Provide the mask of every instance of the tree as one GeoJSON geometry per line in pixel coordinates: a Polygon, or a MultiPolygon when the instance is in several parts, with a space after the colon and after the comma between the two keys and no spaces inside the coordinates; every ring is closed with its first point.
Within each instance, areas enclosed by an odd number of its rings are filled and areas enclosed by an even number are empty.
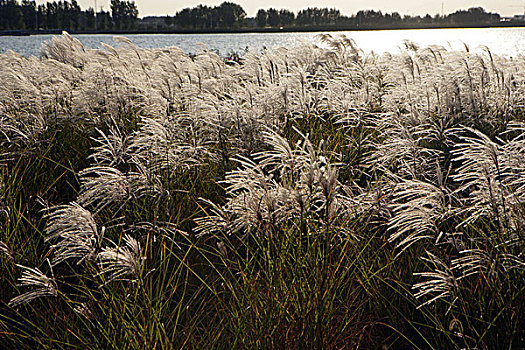
{"type": "Polygon", "coordinates": [[[127,30],[135,28],[138,16],[138,10],[134,1],[112,0],[110,6],[112,19],[116,28],[122,30],[127,30]]]}
{"type": "Polygon", "coordinates": [[[66,19],[64,25],[67,29],[72,30],[76,30],[80,29],[80,22],[81,10],[76,0],[72,0],[69,4],[66,1],[64,4],[64,15],[66,19]]]}
{"type": "Polygon", "coordinates": [[[375,25],[383,23],[385,19],[381,11],[370,10],[367,10],[363,11],[359,11],[356,16],[356,18],[358,25],[375,25]]]}
{"type": "Polygon", "coordinates": [[[36,20],[36,29],[43,28],[48,28],[48,25],[46,13],[47,13],[46,6],[45,4],[40,4],[42,5],[38,5],[37,9],[36,20]]]}
{"type": "Polygon", "coordinates": [[[0,0],[0,29],[21,29],[24,27],[23,16],[21,9],[16,0],[0,0]]]}
{"type": "Polygon", "coordinates": [[[36,28],[37,18],[36,19],[37,13],[37,9],[36,2],[31,0],[22,0],[21,6],[21,10],[23,18],[24,26],[27,29],[34,29],[36,28]]]}
{"type": "Polygon", "coordinates": [[[257,13],[255,19],[258,27],[265,27],[267,24],[267,20],[268,16],[267,12],[263,9],[259,9],[257,13]]]}
{"type": "Polygon", "coordinates": [[[190,21],[194,29],[195,28],[203,29],[208,28],[213,28],[218,20],[213,16],[214,9],[205,5],[199,5],[190,11],[191,17],[190,21]]]}
{"type": "Polygon", "coordinates": [[[226,28],[237,27],[242,25],[247,14],[241,6],[230,2],[224,2],[220,5],[212,8],[204,5],[199,5],[193,8],[186,8],[176,13],[173,20],[176,25],[182,28],[187,28],[191,27],[195,29],[214,29],[218,27],[226,28]]]}
{"type": "Polygon", "coordinates": [[[47,28],[52,29],[57,29],[58,27],[58,4],[55,2],[48,2],[46,5],[46,14],[45,14],[47,21],[47,28]]]}
{"type": "Polygon", "coordinates": [[[451,14],[447,16],[447,20],[453,23],[473,23],[477,24],[484,23],[496,23],[500,21],[500,15],[495,13],[488,13],[481,7],[474,7],[467,10],[461,10],[451,14]]]}
{"type": "Polygon", "coordinates": [[[397,12],[393,12],[391,15],[392,23],[398,23],[402,21],[401,15],[397,12]]]}
{"type": "Polygon", "coordinates": [[[90,7],[85,12],[84,10],[81,14],[80,27],[85,30],[92,30],[96,29],[95,26],[95,13],[94,9],[90,7]]]}
{"type": "Polygon", "coordinates": [[[281,9],[279,12],[279,20],[281,25],[285,26],[293,24],[295,20],[295,15],[294,13],[290,11],[285,9],[281,9]]]}
{"type": "Polygon", "coordinates": [[[307,8],[306,10],[302,10],[298,12],[296,19],[296,23],[299,25],[314,25],[333,24],[337,23],[341,16],[339,10],[326,8],[307,8]]]}
{"type": "Polygon", "coordinates": [[[243,22],[246,16],[246,12],[244,10],[240,5],[234,3],[228,2],[224,2],[217,8],[219,20],[221,24],[221,26],[226,28],[236,26],[240,26],[243,22]]]}
{"type": "Polygon", "coordinates": [[[167,28],[171,27],[174,23],[174,21],[173,17],[167,16],[164,17],[164,21],[166,28],[167,28]]]}
{"type": "Polygon", "coordinates": [[[109,30],[113,28],[112,20],[109,12],[107,11],[103,11],[101,8],[101,11],[96,14],[96,22],[97,20],[96,26],[96,30],[109,30]]]}
{"type": "Polygon", "coordinates": [[[174,19],[175,24],[180,27],[184,28],[188,27],[192,25],[191,9],[189,8],[184,8],[184,9],[176,13],[174,19]]]}
{"type": "Polygon", "coordinates": [[[268,14],[267,22],[269,26],[274,27],[279,26],[280,22],[279,14],[277,10],[273,8],[271,8],[267,10],[267,16],[268,14]]]}

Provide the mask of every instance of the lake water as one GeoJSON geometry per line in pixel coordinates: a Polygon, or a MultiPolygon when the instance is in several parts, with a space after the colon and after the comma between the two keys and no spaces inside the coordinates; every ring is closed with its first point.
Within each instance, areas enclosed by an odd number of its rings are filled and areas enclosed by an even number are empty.
{"type": "MultiPolygon", "coordinates": [[[[428,29],[406,30],[364,31],[352,31],[330,32],[331,35],[343,34],[355,41],[360,48],[366,52],[372,52],[381,53],[386,52],[397,53],[405,40],[413,41],[421,46],[440,45],[448,49],[463,50],[466,43],[473,51],[480,50],[483,45],[489,47],[493,53],[508,56],[525,55],[525,28],[469,28],[467,29],[428,29]]],[[[242,53],[247,47],[259,50],[264,48],[285,47],[296,45],[301,42],[313,42],[318,32],[308,32],[306,33],[254,33],[232,34],[142,34],[124,35],[133,41],[137,46],[146,48],[155,47],[178,46],[187,53],[196,52],[199,44],[203,43],[213,50],[217,51],[222,55],[226,55],[232,52],[242,53]]],[[[34,55],[38,56],[43,42],[51,39],[53,35],[36,35],[19,37],[0,36],[0,53],[12,50],[25,56],[34,55]]],[[[73,35],[89,48],[99,48],[101,42],[114,46],[119,44],[113,40],[113,35],[73,35]]]]}

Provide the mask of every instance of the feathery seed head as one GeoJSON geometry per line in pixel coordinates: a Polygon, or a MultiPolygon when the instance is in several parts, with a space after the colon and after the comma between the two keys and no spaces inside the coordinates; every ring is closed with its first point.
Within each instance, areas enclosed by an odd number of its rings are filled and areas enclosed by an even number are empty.
{"type": "MultiPolygon", "coordinates": [[[[19,278],[17,286],[20,287],[29,287],[33,288],[29,291],[11,299],[8,304],[11,307],[15,307],[30,302],[35,299],[48,296],[56,297],[58,293],[56,282],[54,276],[50,278],[45,275],[37,268],[32,268],[16,264],[17,266],[23,269],[22,277],[19,278]]],[[[51,263],[47,260],[52,273],[53,274],[51,263]]]]}

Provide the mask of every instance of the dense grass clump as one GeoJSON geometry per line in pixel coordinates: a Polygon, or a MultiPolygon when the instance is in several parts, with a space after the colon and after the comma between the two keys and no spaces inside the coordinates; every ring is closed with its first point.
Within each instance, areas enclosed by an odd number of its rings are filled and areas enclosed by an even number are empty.
{"type": "Polygon", "coordinates": [[[230,65],[208,50],[189,57],[177,48],[145,49],[135,47],[127,38],[118,38],[122,46],[88,50],[66,33],[43,46],[41,58],[24,58],[12,52],[0,56],[0,339],[7,348],[294,348],[518,349],[525,347],[525,59],[497,57],[486,48],[478,52],[450,52],[441,47],[420,48],[410,43],[397,55],[364,54],[346,37],[321,36],[322,47],[309,45],[245,55],[240,64],[230,65]]]}

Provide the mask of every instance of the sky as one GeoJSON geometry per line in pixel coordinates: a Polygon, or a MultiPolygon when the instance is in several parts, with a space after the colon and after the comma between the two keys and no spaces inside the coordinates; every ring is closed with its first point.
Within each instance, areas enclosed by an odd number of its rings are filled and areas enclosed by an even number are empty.
{"type": "MultiPolygon", "coordinates": [[[[480,6],[491,12],[496,12],[503,16],[508,16],[524,13],[525,0],[450,0],[446,1],[432,0],[311,0],[307,1],[297,0],[289,0],[285,1],[279,0],[228,0],[242,6],[250,17],[254,17],[258,9],[262,8],[266,9],[271,7],[279,9],[284,8],[295,12],[310,7],[326,7],[339,9],[343,15],[352,15],[361,10],[371,9],[386,12],[398,12],[402,15],[406,14],[415,15],[423,15],[428,13],[432,15],[441,14],[442,4],[445,14],[461,9],[480,6]]],[[[139,11],[139,17],[161,15],[173,15],[178,11],[186,7],[192,7],[202,4],[210,6],[217,6],[225,0],[135,0],[139,11]]],[[[108,11],[110,0],[77,0],[81,8],[95,7],[95,1],[98,8],[102,7],[108,11]]],[[[39,0],[38,3],[45,3],[47,0],[39,0]]]]}

